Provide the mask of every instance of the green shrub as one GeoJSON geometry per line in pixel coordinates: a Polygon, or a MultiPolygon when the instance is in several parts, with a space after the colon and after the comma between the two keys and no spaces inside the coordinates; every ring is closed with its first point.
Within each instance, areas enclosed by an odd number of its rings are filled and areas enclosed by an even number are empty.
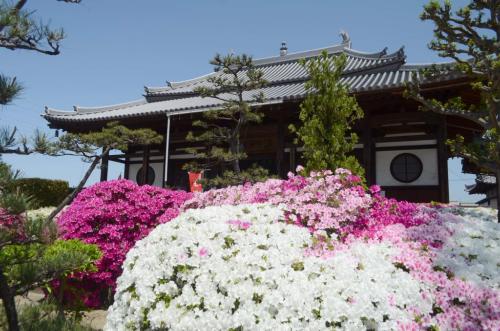
{"type": "MultiPolygon", "coordinates": [[[[20,309],[19,318],[20,330],[23,331],[92,331],[94,330],[90,327],[82,324],[79,317],[70,314],[64,317],[57,314],[57,307],[45,301],[23,305],[20,309]]],[[[6,330],[7,328],[6,318],[1,303],[0,304],[0,330],[6,330]]]]}
{"type": "Polygon", "coordinates": [[[22,178],[14,181],[13,185],[17,188],[24,194],[31,197],[33,200],[32,204],[34,209],[42,207],[52,206],[56,206],[69,194],[70,190],[68,182],[61,180],[54,180],[38,178],[22,178]]]}

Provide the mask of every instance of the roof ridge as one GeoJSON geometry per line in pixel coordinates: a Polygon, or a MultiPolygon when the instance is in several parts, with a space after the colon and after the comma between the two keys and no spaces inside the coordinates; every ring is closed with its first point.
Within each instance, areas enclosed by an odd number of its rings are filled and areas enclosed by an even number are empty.
{"type": "MultiPolygon", "coordinates": [[[[392,53],[387,54],[387,47],[380,51],[371,53],[367,53],[355,50],[351,48],[349,43],[343,43],[341,44],[310,50],[292,53],[282,56],[276,56],[257,59],[252,62],[257,67],[263,67],[278,63],[283,64],[296,61],[300,59],[305,59],[319,56],[322,52],[326,50],[328,54],[335,54],[344,52],[352,56],[368,59],[394,59],[403,61],[407,58],[404,52],[404,46],[392,53]]],[[[207,74],[183,81],[173,82],[167,82],[167,86],[159,87],[149,87],[145,86],[146,95],[167,93],[176,94],[175,89],[190,86],[202,81],[208,77],[219,74],[218,72],[214,72],[207,74]]],[[[184,95],[185,92],[179,93],[184,95]]]]}

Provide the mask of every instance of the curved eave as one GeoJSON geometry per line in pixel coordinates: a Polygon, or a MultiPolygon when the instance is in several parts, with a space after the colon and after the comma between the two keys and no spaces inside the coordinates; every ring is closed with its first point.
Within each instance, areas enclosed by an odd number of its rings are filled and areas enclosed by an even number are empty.
{"type": "Polygon", "coordinates": [[[53,116],[73,116],[81,114],[87,114],[100,113],[108,111],[123,109],[139,106],[143,105],[147,103],[147,101],[143,99],[133,101],[105,106],[95,107],[87,107],[73,106],[73,112],[70,112],[48,107],[49,106],[45,106],[45,114],[41,115],[46,118],[53,116]]]}

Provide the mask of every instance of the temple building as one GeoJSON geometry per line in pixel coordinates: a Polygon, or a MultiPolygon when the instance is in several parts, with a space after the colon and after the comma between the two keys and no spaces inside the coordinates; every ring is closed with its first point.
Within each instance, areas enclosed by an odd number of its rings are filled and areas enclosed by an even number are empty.
{"type": "MultiPolygon", "coordinates": [[[[343,53],[348,57],[342,80],[348,87],[364,111],[364,118],[356,123],[354,130],[360,138],[354,153],[364,167],[368,184],[379,184],[387,196],[417,202],[437,201],[449,202],[447,161],[450,155],[444,140],[459,133],[469,140],[482,130],[479,126],[459,116],[446,116],[419,110],[419,104],[403,96],[406,83],[419,76],[419,71],[429,66],[406,64],[406,56],[403,48],[391,53],[385,49],[374,53],[365,53],[352,49],[350,39],[345,35],[341,44],[325,48],[288,54],[286,44],[282,45],[278,56],[254,60],[254,65],[263,72],[268,84],[261,90],[266,98],[263,103],[255,104],[265,115],[263,122],[246,128],[241,140],[248,158],[242,162],[242,168],[256,162],[278,176],[284,176],[302,162],[302,148],[293,143],[295,137],[287,130],[290,123],[298,124],[299,107],[306,94],[304,85],[308,78],[307,72],[298,61],[316,57],[324,51],[331,55],[343,53]]],[[[107,180],[106,161],[123,163],[125,177],[140,183],[145,181],[153,185],[175,187],[187,189],[188,177],[182,166],[194,156],[185,152],[185,148],[193,145],[186,142],[186,135],[192,128],[192,123],[202,112],[217,108],[222,102],[212,98],[203,98],[196,94],[195,88],[208,84],[207,78],[222,73],[214,72],[204,76],[180,82],[172,82],[160,87],[147,87],[141,100],[109,106],[91,108],[75,107],[73,111],[63,111],[47,108],[42,116],[48,121],[51,128],[74,132],[85,132],[102,128],[107,122],[118,121],[131,128],[151,128],[164,135],[164,144],[149,146],[132,146],[126,153],[109,156],[109,160],[103,160],[102,180],[107,180]]],[[[423,83],[422,92],[425,96],[443,100],[455,96],[461,96],[466,102],[477,103],[479,96],[471,89],[466,77],[450,74],[423,83]]],[[[245,96],[250,100],[253,93],[249,93],[245,96]]]]}
{"type": "Polygon", "coordinates": [[[495,176],[487,175],[477,175],[474,184],[466,185],[465,186],[466,191],[470,194],[484,194],[485,197],[475,203],[480,206],[495,208],[498,208],[497,203],[497,189],[496,180],[495,176]]]}

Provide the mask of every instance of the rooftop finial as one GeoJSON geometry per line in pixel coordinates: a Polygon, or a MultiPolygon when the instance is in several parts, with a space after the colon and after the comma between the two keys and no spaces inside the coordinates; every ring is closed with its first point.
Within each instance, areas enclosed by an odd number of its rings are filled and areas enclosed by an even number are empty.
{"type": "Polygon", "coordinates": [[[346,31],[342,30],[341,30],[339,34],[339,35],[342,39],[342,44],[347,45],[350,49],[351,45],[351,40],[349,35],[346,31]]]}
{"type": "Polygon", "coordinates": [[[280,52],[280,56],[284,56],[287,55],[288,47],[287,49],[287,44],[284,40],[281,44],[280,52]]]}

